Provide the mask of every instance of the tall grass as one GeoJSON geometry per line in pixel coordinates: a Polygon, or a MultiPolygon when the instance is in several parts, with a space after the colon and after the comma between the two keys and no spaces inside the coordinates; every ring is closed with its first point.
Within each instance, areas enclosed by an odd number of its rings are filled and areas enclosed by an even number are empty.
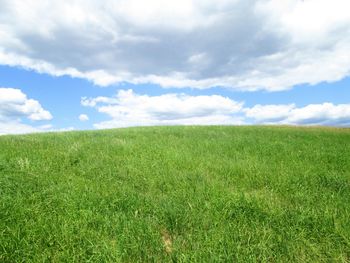
{"type": "Polygon", "coordinates": [[[0,262],[255,262],[350,262],[350,129],[270,127],[219,127],[163,127],[133,128],[113,130],[39,134],[0,137],[0,262]]]}

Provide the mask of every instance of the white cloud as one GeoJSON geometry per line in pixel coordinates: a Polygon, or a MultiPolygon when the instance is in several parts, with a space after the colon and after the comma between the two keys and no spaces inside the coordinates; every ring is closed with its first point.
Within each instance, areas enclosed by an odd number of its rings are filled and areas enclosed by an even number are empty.
{"type": "Polygon", "coordinates": [[[309,125],[319,125],[342,126],[350,126],[350,104],[341,104],[335,105],[331,103],[324,103],[322,104],[311,104],[304,107],[297,108],[294,104],[286,105],[256,105],[253,107],[244,110],[248,118],[252,118],[256,123],[277,124],[309,125]]]}
{"type": "Polygon", "coordinates": [[[0,124],[0,135],[11,134],[21,134],[30,133],[39,132],[42,130],[34,127],[29,125],[14,121],[4,122],[1,121],[0,124]]]}
{"type": "Polygon", "coordinates": [[[80,114],[79,116],[79,120],[83,122],[86,121],[90,120],[89,119],[89,117],[85,114],[80,114]]]}
{"type": "Polygon", "coordinates": [[[281,105],[262,105],[258,104],[251,108],[248,108],[244,110],[247,118],[251,118],[258,122],[274,122],[282,120],[286,118],[290,115],[291,110],[295,108],[295,104],[281,105]]]}
{"type": "Polygon", "coordinates": [[[8,88],[0,88],[0,120],[14,120],[19,119],[23,117],[36,121],[43,120],[51,120],[52,116],[49,111],[44,110],[38,101],[32,99],[28,99],[26,95],[22,91],[18,89],[8,88]]]}
{"type": "Polygon", "coordinates": [[[252,107],[243,107],[244,103],[235,101],[229,98],[218,95],[202,96],[193,96],[182,94],[168,94],[153,96],[136,94],[131,90],[119,90],[115,96],[111,97],[82,98],[81,103],[83,106],[95,108],[98,112],[109,116],[109,120],[94,124],[94,127],[99,129],[119,127],[156,125],[232,125],[251,124],[270,124],[311,125],[346,126],[350,126],[350,104],[341,104],[335,105],[331,103],[316,104],[312,104],[302,107],[298,107],[294,104],[266,105],[262,105],[258,104],[252,107]]]}
{"type": "Polygon", "coordinates": [[[52,118],[51,113],[44,109],[42,107],[38,101],[32,99],[28,99],[27,97],[21,90],[12,88],[0,88],[0,134],[15,133],[23,133],[34,132],[42,130],[40,127],[36,128],[22,122],[23,119],[27,119],[32,121],[51,120],[52,118]]]}
{"type": "Polygon", "coordinates": [[[183,94],[168,94],[156,96],[152,96],[135,94],[132,90],[119,90],[115,97],[82,98],[81,104],[84,106],[94,107],[101,113],[108,115],[112,119],[93,125],[97,128],[105,128],[135,126],[160,125],[176,125],[178,124],[187,125],[224,124],[242,124],[241,117],[235,114],[242,110],[242,104],[225,97],[217,95],[205,96],[191,96],[183,94]]]}
{"type": "Polygon", "coordinates": [[[121,82],[144,83],[150,82],[165,86],[206,88],[219,85],[242,90],[283,90],[297,84],[306,83],[314,84],[324,81],[335,81],[350,75],[350,2],[346,0],[309,0],[305,1],[291,0],[223,0],[211,1],[207,0],[149,1],[123,0],[86,0],[58,1],[33,0],[29,1],[13,0],[0,0],[0,64],[22,67],[48,73],[56,76],[67,75],[86,79],[103,86],[121,82]]]}
{"type": "Polygon", "coordinates": [[[48,131],[52,132],[60,132],[71,131],[75,131],[76,129],[75,127],[71,126],[69,127],[62,128],[56,129],[52,129],[48,131]]]}

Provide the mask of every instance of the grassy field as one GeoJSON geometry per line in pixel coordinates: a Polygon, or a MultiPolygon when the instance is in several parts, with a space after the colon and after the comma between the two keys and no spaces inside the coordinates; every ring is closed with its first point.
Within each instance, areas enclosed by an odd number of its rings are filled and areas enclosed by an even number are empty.
{"type": "Polygon", "coordinates": [[[270,127],[219,127],[157,127],[42,134],[0,137],[0,262],[257,262],[350,262],[350,129],[270,127]]]}

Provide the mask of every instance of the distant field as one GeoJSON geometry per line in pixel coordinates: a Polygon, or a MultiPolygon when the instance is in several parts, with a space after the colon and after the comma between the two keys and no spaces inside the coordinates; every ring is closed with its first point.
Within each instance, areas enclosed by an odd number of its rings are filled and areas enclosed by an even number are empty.
{"type": "Polygon", "coordinates": [[[0,136],[0,262],[226,262],[350,262],[350,129],[271,127],[156,127],[11,136],[0,136]]]}

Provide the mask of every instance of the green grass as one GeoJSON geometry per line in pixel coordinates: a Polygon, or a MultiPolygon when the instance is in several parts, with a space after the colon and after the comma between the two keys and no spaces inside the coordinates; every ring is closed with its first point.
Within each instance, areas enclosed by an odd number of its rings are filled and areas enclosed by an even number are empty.
{"type": "Polygon", "coordinates": [[[40,134],[0,137],[0,262],[257,262],[350,262],[350,129],[271,127],[150,127],[111,130],[40,134]]]}

